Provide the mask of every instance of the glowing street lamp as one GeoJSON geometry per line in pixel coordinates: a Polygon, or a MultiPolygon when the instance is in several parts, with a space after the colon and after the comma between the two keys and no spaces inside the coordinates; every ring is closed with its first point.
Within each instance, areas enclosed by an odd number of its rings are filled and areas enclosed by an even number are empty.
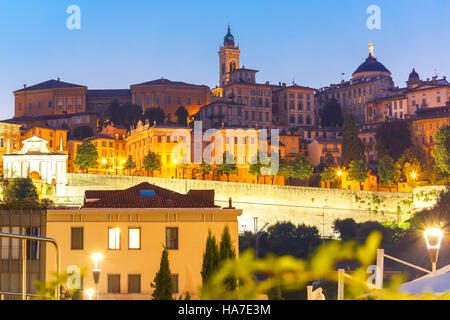
{"type": "Polygon", "coordinates": [[[438,253],[443,235],[443,231],[438,228],[430,228],[425,231],[424,234],[432,265],[432,272],[436,272],[436,264],[438,257],[438,253]]]}
{"type": "Polygon", "coordinates": [[[340,168],[337,172],[338,178],[338,189],[340,188],[341,182],[342,172],[340,168]]]}
{"type": "Polygon", "coordinates": [[[91,289],[87,289],[86,291],[85,289],[85,293],[88,295],[88,299],[91,300],[92,300],[92,298],[95,292],[95,290],[91,289]]]}
{"type": "Polygon", "coordinates": [[[91,256],[95,263],[95,269],[93,270],[93,274],[94,282],[96,285],[96,300],[100,299],[99,298],[99,282],[101,271],[98,267],[98,264],[101,259],[102,261],[103,255],[99,253],[96,253],[91,256]]]}

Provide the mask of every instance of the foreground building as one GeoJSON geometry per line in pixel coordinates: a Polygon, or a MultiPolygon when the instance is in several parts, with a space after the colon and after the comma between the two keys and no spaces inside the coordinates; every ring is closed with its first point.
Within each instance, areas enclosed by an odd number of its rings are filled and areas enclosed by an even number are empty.
{"type": "MultiPolygon", "coordinates": [[[[47,236],[57,239],[61,249],[61,266],[64,271],[70,266],[86,267],[87,273],[83,279],[82,288],[87,289],[95,288],[92,273],[95,265],[90,256],[95,253],[103,254],[103,259],[99,265],[101,272],[99,284],[99,299],[150,299],[153,289],[150,285],[159,269],[163,247],[167,248],[173,283],[173,292],[175,297],[189,293],[194,298],[198,297],[199,289],[202,283],[201,270],[203,252],[209,229],[218,239],[226,226],[230,229],[232,244],[238,253],[238,216],[242,215],[242,210],[230,208],[221,208],[214,205],[214,190],[192,190],[185,194],[178,193],[147,183],[143,183],[125,190],[113,191],[86,191],[86,204],[80,209],[50,209],[47,214],[47,236]]],[[[47,249],[47,261],[54,261],[54,252],[47,249]]],[[[52,265],[47,265],[47,280],[51,279],[52,265]]]]}

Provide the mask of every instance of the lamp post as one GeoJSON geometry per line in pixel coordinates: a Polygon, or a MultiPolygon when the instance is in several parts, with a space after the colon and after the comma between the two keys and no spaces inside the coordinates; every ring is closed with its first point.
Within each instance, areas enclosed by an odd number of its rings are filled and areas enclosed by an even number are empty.
{"type": "Polygon", "coordinates": [[[341,186],[341,182],[342,172],[340,168],[337,172],[338,178],[338,189],[341,189],[340,184],[341,186]]]}
{"type": "Polygon", "coordinates": [[[413,181],[413,189],[415,186],[415,181],[417,177],[417,176],[416,172],[412,172],[411,175],[411,177],[413,181]]]}
{"type": "Polygon", "coordinates": [[[103,255],[98,253],[91,255],[91,257],[95,263],[95,269],[93,270],[93,274],[94,282],[96,286],[96,300],[99,300],[99,282],[101,271],[102,270],[98,268],[98,263],[103,257],[103,255]]]}
{"type": "Polygon", "coordinates": [[[429,252],[431,262],[432,266],[432,272],[436,272],[436,264],[438,257],[438,253],[443,235],[443,231],[438,228],[431,228],[429,229],[428,229],[424,232],[424,236],[426,241],[427,248],[429,252]]]}
{"type": "Polygon", "coordinates": [[[107,171],[106,166],[106,162],[107,162],[106,158],[103,158],[102,161],[102,163],[105,169],[105,176],[106,174],[106,169],[107,171]]]}

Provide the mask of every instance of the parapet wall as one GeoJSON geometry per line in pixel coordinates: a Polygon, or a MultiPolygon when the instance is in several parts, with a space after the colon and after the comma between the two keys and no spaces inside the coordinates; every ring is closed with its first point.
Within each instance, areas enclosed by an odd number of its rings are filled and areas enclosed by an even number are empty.
{"type": "MultiPolygon", "coordinates": [[[[338,218],[342,219],[352,217],[358,222],[369,221],[391,221],[407,218],[416,208],[413,193],[397,193],[343,190],[305,187],[242,183],[180,179],[84,174],[68,174],[68,186],[57,188],[57,202],[61,203],[65,200],[70,202],[81,204],[85,190],[94,189],[124,189],[143,182],[148,182],[183,194],[192,189],[215,189],[216,204],[223,206],[228,206],[228,198],[232,198],[233,206],[245,210],[240,219],[241,230],[255,228],[255,216],[259,227],[265,222],[272,223],[279,221],[288,220],[294,223],[305,223],[317,226],[322,233],[330,234],[333,221],[338,218]]],[[[423,201],[421,205],[416,207],[424,207],[423,201]]]]}

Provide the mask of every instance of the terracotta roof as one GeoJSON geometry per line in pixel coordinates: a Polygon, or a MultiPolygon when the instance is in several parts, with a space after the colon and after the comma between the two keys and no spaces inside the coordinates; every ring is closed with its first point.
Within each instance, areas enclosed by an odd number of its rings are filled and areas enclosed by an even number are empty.
{"type": "Polygon", "coordinates": [[[132,86],[149,85],[169,85],[188,86],[203,86],[207,87],[208,86],[202,85],[192,84],[179,81],[172,81],[168,79],[162,78],[160,79],[158,79],[141,83],[137,84],[133,84],[132,86]]]}
{"type": "Polygon", "coordinates": [[[85,195],[87,199],[100,199],[96,201],[86,202],[82,208],[218,208],[211,201],[202,200],[197,196],[190,194],[187,195],[179,193],[145,182],[124,190],[111,191],[113,190],[93,191],[86,191],[85,195]],[[141,195],[141,191],[154,191],[155,195],[141,195]]]}
{"type": "Polygon", "coordinates": [[[86,87],[81,85],[69,83],[58,80],[51,79],[51,80],[46,81],[26,88],[14,91],[14,92],[29,91],[36,90],[51,89],[60,88],[81,87],[86,87]]]}

